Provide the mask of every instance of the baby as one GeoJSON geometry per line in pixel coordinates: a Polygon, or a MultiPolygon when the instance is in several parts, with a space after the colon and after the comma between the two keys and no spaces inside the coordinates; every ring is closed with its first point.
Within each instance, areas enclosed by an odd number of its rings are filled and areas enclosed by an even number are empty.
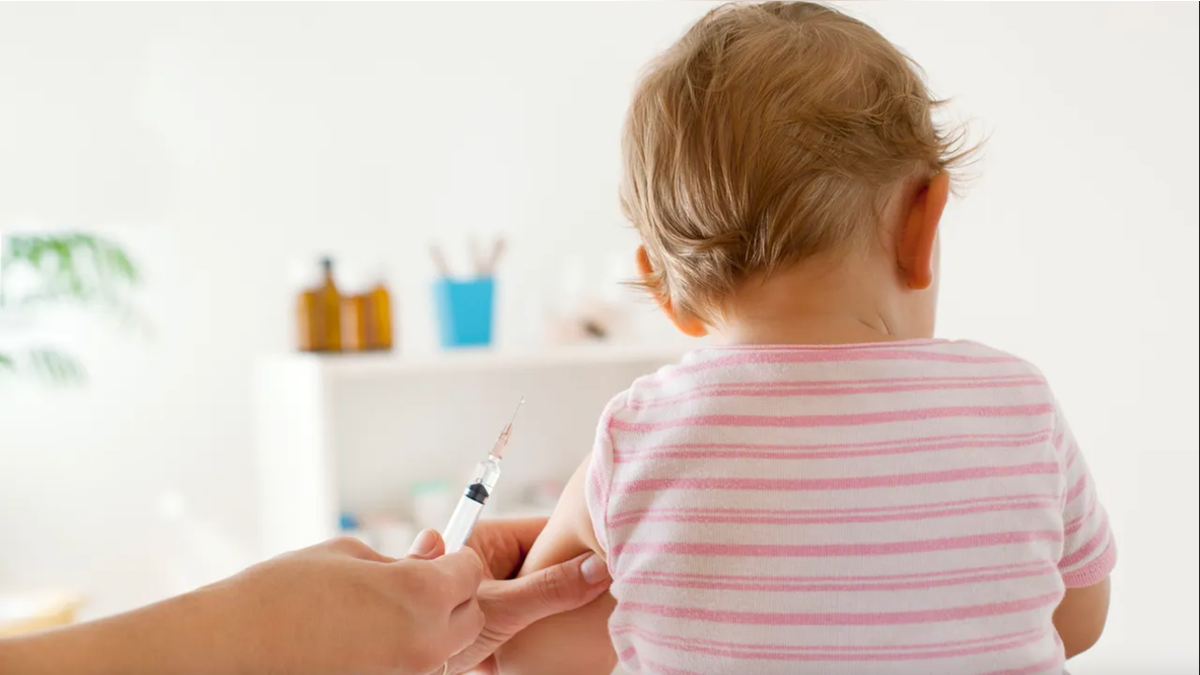
{"type": "Polygon", "coordinates": [[[504,674],[603,675],[619,664],[634,674],[1062,673],[1064,660],[1094,645],[1105,621],[1116,548],[1082,454],[1051,390],[1035,366],[982,344],[933,339],[938,273],[938,230],[954,170],[966,153],[959,138],[932,123],[933,101],[911,61],[873,29],[831,8],[803,2],[724,6],[708,14],[656,62],[634,95],[625,131],[623,205],[644,242],[637,253],[643,284],[679,329],[692,337],[713,333],[731,346],[699,349],[676,365],[639,379],[612,400],[603,413],[594,445],[526,562],[526,573],[592,550],[605,558],[614,578],[610,595],[581,610],[544,621],[518,636],[499,657],[504,674]]]}

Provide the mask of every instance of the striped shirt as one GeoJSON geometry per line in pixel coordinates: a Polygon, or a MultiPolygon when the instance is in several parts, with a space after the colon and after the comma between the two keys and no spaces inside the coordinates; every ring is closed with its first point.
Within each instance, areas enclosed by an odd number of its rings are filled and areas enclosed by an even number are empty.
{"type": "Polygon", "coordinates": [[[1115,545],[1082,455],[1047,384],[1036,367],[978,343],[924,340],[863,345],[723,347],[692,352],[681,363],[640,379],[608,405],[600,422],[585,489],[593,526],[612,572],[617,603],[608,628],[624,669],[638,674],[879,674],[1062,673],[1064,653],[1051,617],[1066,588],[1088,586],[1105,579],[1115,562],[1115,545]]]}

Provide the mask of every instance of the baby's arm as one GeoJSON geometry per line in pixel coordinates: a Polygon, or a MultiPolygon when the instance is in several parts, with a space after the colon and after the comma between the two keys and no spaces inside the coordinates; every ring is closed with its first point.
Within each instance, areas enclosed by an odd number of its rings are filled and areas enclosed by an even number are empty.
{"type": "MultiPolygon", "coordinates": [[[[610,594],[606,593],[592,603],[578,610],[548,618],[532,625],[506,644],[497,655],[502,675],[609,675],[618,664],[607,629],[607,621],[616,603],[610,594]]],[[[585,459],[568,483],[548,524],[533,546],[518,576],[523,576],[590,551],[602,556],[603,552],[594,534],[586,502],[584,489],[589,461],[585,459]]]]}
{"type": "Polygon", "coordinates": [[[1069,659],[1091,648],[1098,640],[1104,628],[1108,613],[1110,593],[1110,580],[1106,576],[1101,582],[1085,587],[1068,589],[1053,615],[1053,623],[1064,646],[1065,658],[1069,659]]]}
{"type": "Polygon", "coordinates": [[[1116,562],[1116,547],[1105,510],[1099,500],[1094,482],[1085,460],[1060,408],[1056,413],[1056,433],[1054,443],[1063,468],[1065,492],[1062,509],[1064,528],[1064,548],[1059,567],[1066,589],[1065,595],[1053,614],[1053,623],[1062,641],[1066,658],[1070,658],[1091,648],[1100,638],[1108,615],[1110,592],[1109,575],[1116,562]]]}

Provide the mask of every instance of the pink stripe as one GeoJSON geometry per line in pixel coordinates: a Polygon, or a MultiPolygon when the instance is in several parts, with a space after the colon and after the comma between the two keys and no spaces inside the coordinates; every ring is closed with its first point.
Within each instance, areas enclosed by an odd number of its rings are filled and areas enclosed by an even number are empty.
{"type": "Polygon", "coordinates": [[[817,583],[796,584],[784,582],[768,583],[728,582],[643,577],[635,573],[623,576],[620,582],[639,585],[713,591],[718,590],[741,591],[804,592],[857,592],[923,590],[935,588],[988,583],[1041,576],[1059,573],[1054,566],[1038,569],[1007,573],[904,582],[870,583],[817,583]]]}
{"type": "Polygon", "coordinates": [[[686,670],[654,662],[647,659],[641,659],[642,665],[652,673],[663,675],[702,675],[695,671],[686,670]]]}
{"type": "Polygon", "coordinates": [[[1060,570],[1065,570],[1083,561],[1097,549],[1110,535],[1109,526],[1106,515],[1104,515],[1094,536],[1076,550],[1067,554],[1060,560],[1059,565],[1060,570]]]}
{"type": "Polygon", "coordinates": [[[760,651],[759,647],[750,646],[740,649],[714,645],[710,642],[693,642],[648,635],[638,632],[629,633],[647,642],[683,652],[750,660],[858,662],[869,661],[898,661],[948,658],[991,653],[1012,649],[1034,643],[1044,638],[1044,632],[1039,630],[1032,634],[1000,643],[951,649],[909,652],[899,651],[874,652],[836,651],[817,652],[777,651],[760,651]]]}
{"type": "Polygon", "coordinates": [[[712,359],[686,363],[664,371],[647,385],[675,379],[693,373],[714,368],[763,364],[796,363],[856,362],[867,361],[922,361],[947,363],[992,364],[1021,362],[1017,358],[1009,356],[976,356],[930,351],[887,348],[866,348],[853,350],[834,350],[824,349],[808,351],[804,350],[759,350],[718,356],[712,359]]]}
{"type": "Polygon", "coordinates": [[[780,459],[799,460],[838,459],[854,457],[883,456],[949,450],[1029,447],[1046,441],[1049,433],[1043,431],[1033,434],[1004,435],[1000,438],[990,439],[977,435],[954,438],[948,437],[852,444],[800,445],[770,444],[749,444],[743,445],[698,443],[690,444],[661,445],[638,451],[617,451],[614,447],[613,458],[614,463],[656,459],[780,459]]]}
{"type": "Polygon", "coordinates": [[[787,386],[766,382],[751,386],[746,384],[724,385],[693,389],[688,393],[645,401],[631,400],[627,408],[638,410],[678,404],[692,401],[723,397],[787,397],[860,395],[925,391],[938,391],[992,389],[1044,385],[1044,379],[1027,377],[1023,379],[1010,379],[995,381],[983,379],[961,382],[890,384],[846,386],[825,386],[819,385],[787,386]]]}
{"type": "Polygon", "coordinates": [[[827,514],[885,513],[918,511],[986,503],[1035,500],[1053,504],[1058,504],[1058,497],[1046,494],[1017,494],[948,501],[868,507],[825,508],[819,509],[722,508],[661,507],[632,509],[620,512],[616,517],[621,518],[651,512],[680,513],[747,514],[774,515],[789,514],[806,514],[810,515],[827,514]]]}
{"type": "Polygon", "coordinates": [[[751,558],[758,557],[820,557],[879,556],[968,549],[1028,543],[1042,541],[1061,542],[1064,536],[1058,531],[1016,531],[922,540],[870,543],[793,545],[781,544],[744,544],[669,542],[631,542],[614,546],[614,554],[633,553],[655,553],[662,554],[727,556],[751,558]]]}
{"type": "Polygon", "coordinates": [[[689,607],[679,607],[637,602],[620,602],[617,611],[713,623],[753,625],[808,625],[831,626],[860,625],[893,625],[956,621],[997,616],[1037,610],[1058,604],[1062,594],[1058,592],[1026,599],[961,607],[900,612],[846,613],[805,613],[741,612],[689,607]]]}
{"type": "Polygon", "coordinates": [[[1063,501],[1064,506],[1070,504],[1086,490],[1088,474],[1083,472],[1079,477],[1073,486],[1066,494],[1063,501]]]}
{"type": "Polygon", "coordinates": [[[682,477],[637,479],[614,484],[614,494],[627,494],[646,491],[687,490],[805,491],[856,490],[885,487],[894,487],[989,479],[993,478],[1041,475],[1055,475],[1059,472],[1057,462],[1043,462],[1006,466],[983,466],[932,472],[837,478],[799,479],[737,478],[688,478],[682,477]]]}
{"type": "Polygon", "coordinates": [[[642,433],[682,427],[712,426],[796,428],[801,427],[830,427],[855,426],[959,417],[978,418],[997,418],[1046,414],[1053,411],[1053,403],[1025,405],[995,406],[951,406],[861,413],[779,416],[719,414],[690,416],[659,422],[629,422],[613,418],[611,425],[612,429],[629,432],[642,433]]]}
{"type": "Polygon", "coordinates": [[[911,574],[895,575],[847,576],[800,576],[784,577],[764,575],[717,575],[693,573],[678,573],[649,570],[638,572],[638,574],[668,578],[678,578],[756,581],[788,580],[798,582],[816,582],[839,581],[843,582],[924,579],[931,579],[994,572],[1025,569],[1057,569],[1057,564],[1043,560],[1034,560],[1022,563],[974,567],[911,574]]]}
{"type": "Polygon", "coordinates": [[[1050,494],[1028,494],[1004,495],[958,500],[881,506],[808,509],[740,508],[703,508],[681,507],[661,507],[630,509],[621,512],[615,517],[622,518],[651,512],[658,513],[694,513],[699,512],[715,514],[747,515],[754,514],[770,516],[779,515],[834,515],[872,513],[889,513],[918,511],[988,503],[1014,501],[1040,501],[1056,505],[1060,499],[1050,494]]]}
{"type": "Polygon", "coordinates": [[[602,475],[603,469],[598,466],[594,460],[589,468],[588,475],[592,491],[600,505],[605,506],[607,505],[606,483],[610,480],[607,476],[602,475]]]}
{"type": "Polygon", "coordinates": [[[1074,534],[1080,530],[1083,526],[1095,513],[1098,506],[1098,502],[1093,500],[1089,509],[1085,514],[1076,517],[1064,523],[1064,534],[1069,535],[1074,534]]]}
{"type": "Polygon", "coordinates": [[[1111,536],[1103,553],[1079,569],[1063,574],[1064,585],[1068,588],[1081,588],[1093,585],[1100,582],[1109,575],[1115,566],[1116,562],[1117,549],[1111,536]]]}
{"type": "Polygon", "coordinates": [[[1027,440],[1035,437],[1046,439],[1051,431],[1045,427],[1037,430],[1015,433],[987,433],[957,434],[888,439],[850,443],[786,444],[761,444],[753,443],[737,444],[727,443],[723,444],[705,443],[668,444],[655,447],[668,448],[723,448],[788,450],[792,449],[813,450],[825,450],[829,449],[850,450],[902,445],[914,443],[928,443],[958,441],[989,440],[1003,440],[1014,441],[1027,440]]]}
{"type": "Polygon", "coordinates": [[[817,386],[838,387],[843,386],[924,383],[969,383],[983,381],[994,381],[1017,380],[1036,378],[1044,382],[1039,376],[1029,373],[1018,373],[1018,374],[939,376],[922,376],[879,378],[860,378],[769,380],[749,380],[699,384],[689,387],[703,390],[716,388],[735,387],[757,388],[766,387],[800,387],[817,386]]]}
{"type": "Polygon", "coordinates": [[[985,637],[944,642],[888,645],[797,645],[729,642],[704,638],[691,638],[660,633],[630,624],[621,624],[610,628],[610,634],[615,636],[628,634],[653,637],[661,640],[751,650],[840,652],[844,653],[890,651],[897,652],[944,649],[1001,642],[1023,637],[1044,637],[1048,631],[1044,628],[1039,628],[985,637]]]}
{"type": "Polygon", "coordinates": [[[593,495],[595,496],[596,504],[588,506],[602,514],[601,527],[594,527],[594,533],[598,544],[604,549],[608,549],[608,531],[610,527],[607,516],[608,508],[608,498],[601,474],[602,469],[597,467],[597,461],[592,460],[588,473],[593,495]]]}
{"type": "Polygon", "coordinates": [[[589,477],[592,489],[598,500],[604,503],[604,489],[601,475],[599,470],[593,468],[593,470],[589,472],[589,477]]]}
{"type": "Polygon", "coordinates": [[[885,514],[861,514],[833,516],[768,515],[756,514],[735,515],[698,512],[692,513],[664,513],[655,511],[636,513],[615,518],[609,523],[609,527],[618,527],[646,522],[681,522],[707,524],[761,524],[794,525],[893,522],[907,522],[976,514],[1023,510],[1044,509],[1055,504],[1054,500],[1030,501],[1007,500],[953,509],[936,509],[885,514]]]}
{"type": "MultiPolygon", "coordinates": [[[[859,343],[805,344],[726,344],[709,346],[692,353],[699,354],[706,353],[776,351],[851,350],[876,349],[884,346],[893,347],[939,346],[952,344],[950,340],[939,338],[919,338],[908,340],[885,342],[859,343]]],[[[961,344],[978,345],[969,341],[957,341],[961,344]]]]}
{"type": "Polygon", "coordinates": [[[1073,465],[1077,458],[1079,449],[1078,444],[1073,442],[1067,452],[1067,459],[1065,465],[1065,469],[1070,469],[1073,465]]]}

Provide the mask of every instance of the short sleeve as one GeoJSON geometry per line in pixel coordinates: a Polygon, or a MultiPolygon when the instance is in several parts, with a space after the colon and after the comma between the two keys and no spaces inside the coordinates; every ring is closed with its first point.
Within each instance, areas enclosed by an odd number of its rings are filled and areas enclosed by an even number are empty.
{"type": "Polygon", "coordinates": [[[626,399],[623,393],[612,400],[606,407],[597,426],[596,434],[586,476],[585,497],[595,536],[602,550],[608,555],[610,568],[612,564],[607,526],[609,494],[612,483],[614,466],[614,450],[611,433],[611,424],[615,411],[621,407],[621,402],[626,399]]]}
{"type": "Polygon", "coordinates": [[[1062,510],[1064,533],[1064,549],[1058,566],[1066,588],[1078,588],[1090,586],[1100,582],[1110,574],[1116,563],[1116,546],[1104,507],[1099,500],[1095,484],[1083,455],[1060,407],[1056,405],[1055,431],[1052,440],[1065,478],[1062,510]]]}

